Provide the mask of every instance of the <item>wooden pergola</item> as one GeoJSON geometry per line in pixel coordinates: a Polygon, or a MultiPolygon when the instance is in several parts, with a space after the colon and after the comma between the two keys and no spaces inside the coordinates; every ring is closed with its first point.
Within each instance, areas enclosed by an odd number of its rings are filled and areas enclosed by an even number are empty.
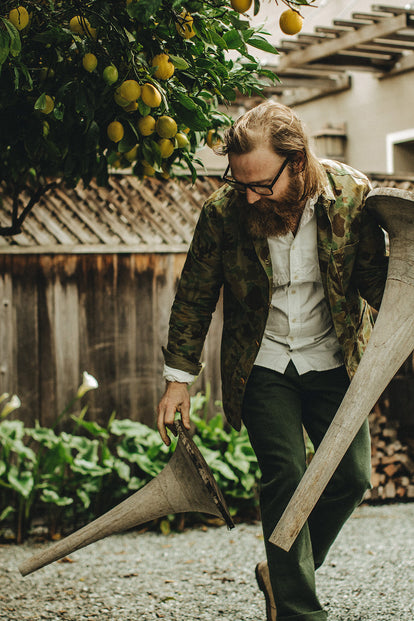
{"type": "Polygon", "coordinates": [[[280,83],[266,89],[267,95],[281,95],[289,89],[306,89],[302,100],[350,88],[350,71],[363,71],[374,72],[379,79],[414,69],[414,8],[406,8],[383,5],[372,5],[372,12],[354,12],[351,20],[335,19],[331,26],[316,26],[312,34],[305,33],[299,34],[294,38],[284,39],[277,45],[280,55],[275,71],[281,79],[280,83]]]}

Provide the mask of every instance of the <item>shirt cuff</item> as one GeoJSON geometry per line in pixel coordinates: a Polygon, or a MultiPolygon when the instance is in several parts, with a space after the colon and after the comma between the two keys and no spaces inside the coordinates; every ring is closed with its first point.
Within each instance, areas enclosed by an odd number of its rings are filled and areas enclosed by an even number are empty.
{"type": "Polygon", "coordinates": [[[193,382],[196,376],[184,371],[177,369],[172,368],[165,364],[164,367],[163,376],[167,381],[185,383],[189,384],[193,382]]]}

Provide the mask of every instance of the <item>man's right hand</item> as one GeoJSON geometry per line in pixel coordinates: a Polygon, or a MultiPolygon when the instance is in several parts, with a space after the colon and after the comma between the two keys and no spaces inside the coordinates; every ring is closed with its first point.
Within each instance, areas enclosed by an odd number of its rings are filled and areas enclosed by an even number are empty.
{"type": "Polygon", "coordinates": [[[174,423],[176,411],[180,413],[182,422],[186,429],[190,430],[190,397],[186,383],[176,382],[167,382],[167,386],[163,396],[160,401],[157,411],[158,415],[157,424],[158,430],[164,443],[169,446],[171,442],[166,428],[174,423]]]}

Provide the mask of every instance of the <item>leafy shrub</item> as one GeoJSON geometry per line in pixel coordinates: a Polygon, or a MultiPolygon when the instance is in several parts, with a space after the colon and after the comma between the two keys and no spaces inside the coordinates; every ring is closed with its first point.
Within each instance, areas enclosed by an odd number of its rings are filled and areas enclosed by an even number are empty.
{"type": "MultiPolygon", "coordinates": [[[[137,422],[126,419],[117,419],[114,412],[105,427],[84,419],[88,408],[83,408],[79,415],[69,415],[69,406],[57,418],[54,428],[50,429],[36,424],[33,428],[25,427],[21,420],[7,420],[10,408],[0,416],[0,499],[2,510],[0,514],[0,535],[12,529],[18,542],[22,542],[38,523],[44,525],[50,537],[58,537],[64,530],[76,528],[108,510],[157,476],[168,462],[175,447],[176,441],[168,448],[163,444],[157,431],[137,422]],[[72,429],[57,431],[56,426],[64,420],[72,425],[72,429]]],[[[199,394],[192,398],[191,418],[195,428],[194,440],[210,467],[225,496],[234,517],[242,518],[257,512],[257,500],[258,466],[245,429],[241,433],[226,428],[221,412],[209,420],[206,413],[210,396],[199,394]]],[[[177,523],[177,516],[167,516],[156,524],[164,532],[169,532],[171,527],[183,524],[181,515],[177,523]]],[[[84,393],[80,389],[74,401],[82,397],[84,393]]]]}

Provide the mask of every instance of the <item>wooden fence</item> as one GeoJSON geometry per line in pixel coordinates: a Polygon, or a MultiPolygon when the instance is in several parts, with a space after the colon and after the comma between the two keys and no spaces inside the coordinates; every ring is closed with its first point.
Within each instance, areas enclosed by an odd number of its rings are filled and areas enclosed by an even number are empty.
{"type": "MultiPolygon", "coordinates": [[[[88,393],[83,400],[89,405],[88,418],[104,423],[114,409],[121,418],[130,418],[154,426],[157,404],[164,388],[162,373],[163,360],[161,346],[166,342],[169,314],[177,281],[186,255],[181,254],[91,254],[67,255],[16,254],[0,255],[0,392],[16,393],[23,403],[18,415],[30,426],[37,420],[43,425],[50,425],[75,395],[85,369],[99,381],[99,388],[88,393]]],[[[220,398],[219,358],[220,320],[214,317],[204,352],[206,368],[192,390],[204,390],[208,381],[211,385],[213,398],[220,398]]]]}

